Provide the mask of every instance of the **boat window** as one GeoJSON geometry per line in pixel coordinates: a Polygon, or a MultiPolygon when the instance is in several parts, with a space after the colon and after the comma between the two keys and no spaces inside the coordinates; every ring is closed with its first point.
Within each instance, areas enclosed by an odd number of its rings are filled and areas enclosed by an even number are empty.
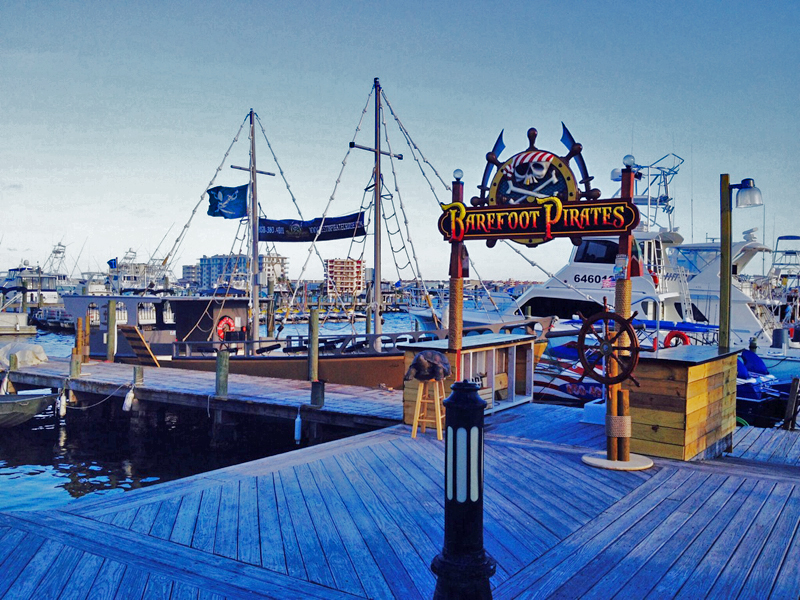
{"type": "Polygon", "coordinates": [[[618,243],[610,240],[600,240],[584,239],[576,251],[574,262],[584,263],[605,264],[614,264],[616,255],[618,250],[618,243]]]}
{"type": "MultiPolygon", "coordinates": [[[[693,303],[691,303],[692,316],[692,320],[696,323],[708,323],[708,319],[697,306],[693,303]]],[[[676,311],[679,315],[682,321],[684,320],[682,303],[676,302],[674,305],[676,311]]]]}
{"type": "Polygon", "coordinates": [[[568,320],[580,313],[587,317],[603,310],[602,306],[598,303],[585,300],[563,298],[535,297],[528,301],[522,309],[521,314],[529,314],[533,317],[545,317],[556,316],[563,320],[568,320]],[[530,313],[526,312],[530,309],[530,313]]]}
{"type": "Polygon", "coordinates": [[[696,275],[706,268],[717,259],[720,253],[719,249],[697,249],[674,247],[673,250],[673,258],[676,266],[683,268],[691,275],[696,275]]]}

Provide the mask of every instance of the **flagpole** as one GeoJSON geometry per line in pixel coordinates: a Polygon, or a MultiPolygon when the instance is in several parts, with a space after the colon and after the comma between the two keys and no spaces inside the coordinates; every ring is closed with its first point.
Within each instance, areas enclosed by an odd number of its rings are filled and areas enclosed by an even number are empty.
{"type": "MultiPolygon", "coordinates": [[[[256,154],[255,141],[254,112],[251,107],[249,118],[250,123],[251,158],[250,165],[251,203],[250,209],[251,223],[251,258],[250,262],[251,274],[251,292],[252,318],[250,326],[250,338],[254,343],[260,339],[260,314],[259,297],[260,291],[258,278],[259,268],[258,233],[258,207],[256,181],[256,154]]],[[[255,352],[257,344],[253,344],[251,350],[255,352]]]]}

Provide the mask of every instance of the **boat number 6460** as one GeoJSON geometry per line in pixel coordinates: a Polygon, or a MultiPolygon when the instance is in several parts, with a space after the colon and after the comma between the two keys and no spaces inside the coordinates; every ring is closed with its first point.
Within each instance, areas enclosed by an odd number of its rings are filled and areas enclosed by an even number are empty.
{"type": "Polygon", "coordinates": [[[602,283],[603,280],[612,278],[612,276],[608,276],[587,274],[575,274],[574,277],[574,282],[579,283],[602,283]]]}

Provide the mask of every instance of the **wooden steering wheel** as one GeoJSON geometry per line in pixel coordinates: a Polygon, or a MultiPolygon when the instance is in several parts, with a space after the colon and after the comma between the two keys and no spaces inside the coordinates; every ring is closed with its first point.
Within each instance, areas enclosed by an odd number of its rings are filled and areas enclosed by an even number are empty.
{"type": "Polygon", "coordinates": [[[613,312],[602,311],[586,319],[580,314],[583,324],[578,335],[577,348],[579,359],[584,369],[581,379],[587,375],[597,381],[608,385],[617,384],[630,377],[638,387],[638,383],[632,374],[639,360],[639,347],[637,337],[631,322],[637,313],[635,312],[627,319],[613,312]],[[614,376],[608,375],[608,367],[612,361],[618,366],[618,373],[614,376]],[[605,374],[600,374],[594,369],[600,364],[605,365],[605,374]],[[622,334],[627,334],[627,345],[622,345],[626,342],[622,334]]]}

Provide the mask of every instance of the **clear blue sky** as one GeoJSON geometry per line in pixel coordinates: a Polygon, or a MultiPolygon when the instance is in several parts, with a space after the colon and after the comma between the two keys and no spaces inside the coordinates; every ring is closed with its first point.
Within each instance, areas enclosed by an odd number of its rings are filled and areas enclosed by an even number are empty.
{"type": "MultiPolygon", "coordinates": [[[[644,165],[672,151],[687,160],[675,181],[676,217],[685,238],[700,241],[719,232],[719,174],[729,172],[733,181],[753,176],[765,199],[768,243],[777,235],[800,232],[798,193],[800,78],[800,5],[796,2],[562,2],[550,1],[470,2],[199,2],[6,2],[0,5],[0,201],[2,205],[0,268],[44,261],[54,242],[68,243],[68,263],[80,256],[79,269],[96,269],[133,247],[145,261],[166,235],[162,256],[184,226],[250,107],[256,109],[306,218],[320,214],[331,192],[374,78],[379,76],[390,101],[420,148],[447,182],[456,167],[464,169],[468,196],[479,182],[488,152],[501,128],[505,130],[506,156],[525,148],[527,127],[539,129],[539,146],[562,154],[560,121],[569,125],[604,196],[617,190],[607,175],[630,152],[644,165]]],[[[424,277],[446,277],[448,246],[436,233],[437,206],[423,183],[400,180],[424,277]]],[[[202,205],[188,232],[179,263],[232,249],[235,224],[206,216],[202,205]]],[[[508,249],[469,246],[481,275],[486,278],[541,279],[542,275],[508,249]]],[[[369,176],[369,156],[352,154],[331,212],[339,215],[357,208],[369,176]]],[[[258,182],[262,208],[277,219],[297,217],[282,182],[266,177],[258,182]]],[[[568,247],[554,242],[525,252],[551,270],[565,262],[568,247]]],[[[734,213],[734,232],[762,224],[761,208],[734,213]]],[[[305,247],[283,245],[278,249],[290,258],[290,274],[296,277],[307,254],[305,247]]],[[[235,147],[233,162],[247,164],[246,133],[235,147]]],[[[246,182],[227,167],[216,182],[233,185],[246,182]]],[[[274,170],[267,147],[259,145],[259,168],[274,170]]],[[[371,144],[372,115],[368,113],[359,143],[371,144]]],[[[322,276],[318,262],[312,258],[310,276],[322,276]]],[[[343,256],[347,249],[333,245],[330,256],[343,256]]]]}

